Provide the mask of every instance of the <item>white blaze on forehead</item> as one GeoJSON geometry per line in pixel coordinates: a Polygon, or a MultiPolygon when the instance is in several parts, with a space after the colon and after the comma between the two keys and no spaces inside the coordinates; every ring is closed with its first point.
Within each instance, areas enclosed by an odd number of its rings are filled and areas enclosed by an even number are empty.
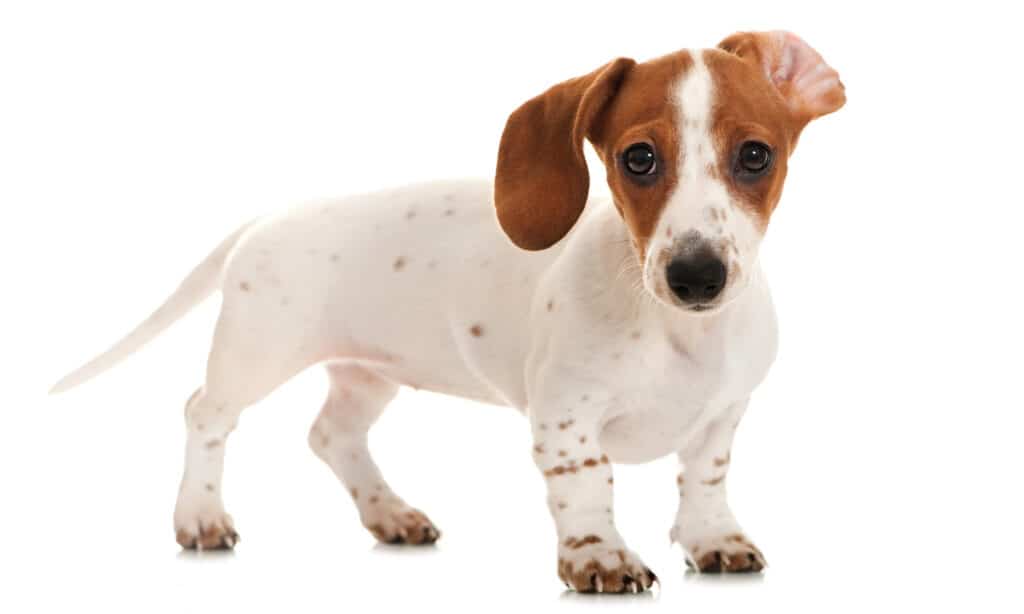
{"type": "Polygon", "coordinates": [[[714,82],[700,50],[691,50],[690,54],[693,61],[692,67],[686,72],[673,93],[677,111],[677,121],[681,149],[678,153],[678,181],[674,191],[670,196],[659,224],[663,229],[669,224],[676,235],[695,230],[706,236],[714,234],[714,228],[707,226],[708,208],[725,209],[729,200],[727,188],[712,174],[717,165],[717,156],[711,134],[712,111],[716,95],[714,82]]]}
{"type": "Polygon", "coordinates": [[[714,101],[714,86],[712,78],[703,58],[703,51],[694,50],[689,53],[693,59],[693,65],[683,78],[677,90],[677,105],[682,147],[680,159],[680,175],[684,184],[707,174],[707,166],[715,162],[715,154],[710,132],[711,108],[714,101]]]}

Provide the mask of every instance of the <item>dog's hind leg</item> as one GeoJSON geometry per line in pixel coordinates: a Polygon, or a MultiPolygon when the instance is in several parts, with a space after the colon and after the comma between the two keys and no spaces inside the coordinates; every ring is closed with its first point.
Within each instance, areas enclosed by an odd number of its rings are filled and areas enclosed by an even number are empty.
{"type": "Polygon", "coordinates": [[[372,458],[367,443],[367,432],[398,391],[398,385],[361,366],[350,364],[328,364],[330,392],[322,410],[310,431],[309,444],[316,455],[327,463],[348,490],[359,511],[362,523],[379,540],[386,543],[429,544],[437,540],[441,534],[425,515],[407,504],[390,489],[372,458]]]}
{"type": "Polygon", "coordinates": [[[186,405],[185,413],[187,432],[185,467],[175,509],[174,520],[177,541],[183,548],[200,550],[232,548],[238,540],[231,517],[224,510],[221,493],[221,482],[227,437],[234,429],[242,410],[263,398],[292,376],[316,361],[299,359],[309,355],[296,348],[279,332],[254,328],[251,319],[241,319],[227,305],[219,320],[208,362],[205,385],[195,392],[186,405]]]}

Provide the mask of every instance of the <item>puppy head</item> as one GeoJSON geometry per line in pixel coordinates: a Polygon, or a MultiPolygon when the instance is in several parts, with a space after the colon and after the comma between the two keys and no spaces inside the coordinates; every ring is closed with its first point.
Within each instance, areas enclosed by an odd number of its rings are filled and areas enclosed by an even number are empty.
{"type": "Polygon", "coordinates": [[[579,217],[587,199],[589,176],[583,152],[583,138],[590,140],[605,166],[608,185],[643,269],[644,288],[662,302],[694,312],[710,312],[730,302],[745,289],[756,264],[758,247],[782,192],[788,158],[808,121],[841,108],[846,98],[838,76],[812,48],[791,33],[738,33],[725,39],[717,49],[679,52],[640,64],[622,57],[587,75],[559,84],[524,104],[510,116],[501,140],[495,183],[495,202],[500,225],[515,244],[527,250],[546,249],[565,236],[579,217]]]}

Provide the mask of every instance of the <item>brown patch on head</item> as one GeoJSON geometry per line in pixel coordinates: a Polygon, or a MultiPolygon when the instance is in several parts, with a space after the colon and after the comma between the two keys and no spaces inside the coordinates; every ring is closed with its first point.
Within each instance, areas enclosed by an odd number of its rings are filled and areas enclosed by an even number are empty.
{"type": "Polygon", "coordinates": [[[470,329],[470,334],[474,337],[481,337],[484,333],[482,326],[479,324],[474,324],[470,329]]]}
{"type": "Polygon", "coordinates": [[[678,123],[679,112],[671,92],[694,63],[689,51],[681,51],[635,66],[623,81],[619,94],[610,106],[600,126],[595,130],[592,141],[606,167],[607,181],[639,254],[644,252],[663,210],[678,181],[678,154],[682,143],[678,123]],[[645,143],[653,148],[656,158],[656,170],[652,175],[638,177],[629,173],[622,163],[623,154],[632,144],[645,143]]]}
{"type": "Polygon", "coordinates": [[[778,203],[786,173],[788,159],[796,145],[800,133],[809,121],[839,109],[845,102],[845,92],[836,72],[826,64],[819,54],[796,36],[783,32],[748,32],[734,34],[721,42],[718,49],[705,51],[704,60],[713,79],[716,100],[728,102],[714,105],[711,121],[713,138],[719,158],[718,173],[732,196],[752,213],[763,229],[778,203]],[[743,143],[748,141],[762,142],[772,149],[772,162],[769,171],[755,179],[744,179],[736,174],[736,157],[743,143]]]}

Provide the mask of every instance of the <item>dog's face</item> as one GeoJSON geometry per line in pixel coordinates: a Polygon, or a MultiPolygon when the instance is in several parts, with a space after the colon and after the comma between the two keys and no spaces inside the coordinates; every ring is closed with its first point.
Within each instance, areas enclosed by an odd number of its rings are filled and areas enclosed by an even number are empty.
{"type": "Polygon", "coordinates": [[[585,137],[591,141],[605,165],[608,184],[642,266],[643,285],[657,300],[694,312],[713,312],[743,292],[756,265],[759,244],[781,195],[788,159],[806,122],[840,108],[846,99],[837,74],[805,43],[789,33],[736,33],[713,50],[683,51],[641,64],[618,58],[594,72],[554,87],[514,111],[503,134],[495,183],[495,199],[499,220],[512,241],[526,249],[543,249],[562,239],[582,212],[590,183],[581,145],[585,137]]]}

